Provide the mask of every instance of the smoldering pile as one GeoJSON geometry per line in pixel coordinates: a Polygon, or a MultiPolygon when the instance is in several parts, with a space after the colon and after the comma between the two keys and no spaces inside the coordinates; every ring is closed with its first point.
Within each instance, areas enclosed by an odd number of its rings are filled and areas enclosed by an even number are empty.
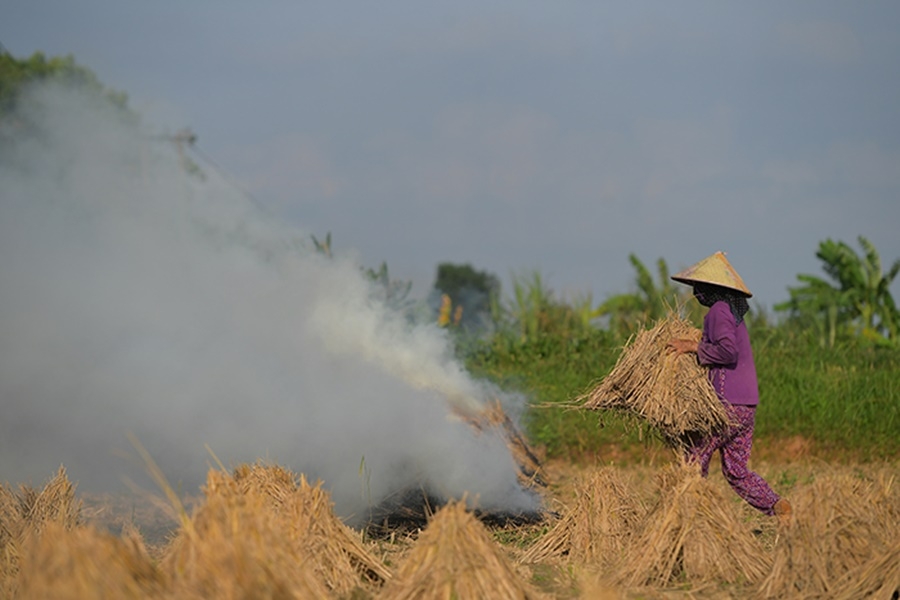
{"type": "MultiPolygon", "coordinates": [[[[522,492],[534,498],[536,508],[525,510],[498,508],[482,508],[472,505],[473,514],[481,521],[494,526],[523,525],[542,521],[548,515],[542,507],[541,495],[546,489],[548,484],[541,461],[524,436],[505,411],[498,400],[486,404],[482,410],[475,414],[464,414],[454,411],[454,417],[463,421],[480,434],[501,436],[518,468],[517,480],[522,492]]],[[[369,509],[365,523],[368,534],[376,537],[395,534],[399,531],[416,531],[424,528],[436,511],[454,500],[441,493],[426,482],[397,490],[369,509]]]]}
{"type": "Polygon", "coordinates": [[[727,412],[708,379],[708,370],[698,364],[695,356],[670,352],[666,345],[673,339],[681,338],[699,340],[702,333],[675,312],[671,312],[650,328],[631,337],[625,345],[620,357],[609,374],[591,389],[577,398],[575,402],[580,408],[599,411],[606,410],[619,411],[645,422],[657,430],[671,446],[679,446],[691,434],[705,434],[721,430],[729,424],[727,412]]]}

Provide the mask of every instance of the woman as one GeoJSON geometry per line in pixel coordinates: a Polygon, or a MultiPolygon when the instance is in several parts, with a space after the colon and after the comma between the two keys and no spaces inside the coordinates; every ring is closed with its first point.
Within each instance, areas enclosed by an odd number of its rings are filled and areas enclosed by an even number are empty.
{"type": "Polygon", "coordinates": [[[752,295],[722,252],[718,252],[673,276],[673,280],[690,285],[698,302],[709,309],[704,318],[702,336],[699,342],[687,339],[674,339],[669,342],[670,350],[679,353],[695,353],[700,364],[709,367],[709,377],[717,394],[726,406],[733,423],[726,431],[698,440],[688,450],[689,461],[698,463],[704,478],[708,475],[710,459],[716,451],[720,452],[723,474],[734,491],[751,505],[766,514],[778,516],[782,522],[790,521],[791,505],[774,492],[764,479],[748,468],[755,421],[755,413],[759,400],[757,377],[747,328],[744,318],[749,309],[747,299],[752,295]]]}

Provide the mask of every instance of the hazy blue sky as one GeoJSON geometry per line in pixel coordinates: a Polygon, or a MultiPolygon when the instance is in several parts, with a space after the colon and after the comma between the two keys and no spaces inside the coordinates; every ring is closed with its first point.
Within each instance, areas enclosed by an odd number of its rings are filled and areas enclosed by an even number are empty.
{"type": "Polygon", "coordinates": [[[783,301],[798,272],[822,273],[815,252],[820,240],[870,238],[887,264],[900,256],[900,4],[893,2],[497,2],[304,2],[25,0],[4,3],[0,42],[16,56],[72,54],[110,86],[127,92],[150,126],[164,133],[188,126],[198,135],[198,149],[272,212],[320,237],[330,230],[337,248],[355,248],[371,267],[385,259],[395,277],[413,280],[416,293],[426,294],[439,261],[467,262],[507,279],[510,274],[540,271],[551,288],[563,295],[592,292],[596,301],[629,289],[635,277],[626,257],[633,252],[649,265],[664,256],[674,272],[720,249],[726,252],[761,304],[783,301]]]}

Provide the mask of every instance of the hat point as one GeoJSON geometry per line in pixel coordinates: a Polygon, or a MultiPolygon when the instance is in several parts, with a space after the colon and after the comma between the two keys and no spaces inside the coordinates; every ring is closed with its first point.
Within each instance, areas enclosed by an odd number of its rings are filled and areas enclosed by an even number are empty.
{"type": "Polygon", "coordinates": [[[748,297],[753,296],[738,273],[726,258],[726,252],[718,251],[682,271],[671,276],[673,280],[690,285],[697,283],[706,283],[723,287],[742,293],[748,297]]]}

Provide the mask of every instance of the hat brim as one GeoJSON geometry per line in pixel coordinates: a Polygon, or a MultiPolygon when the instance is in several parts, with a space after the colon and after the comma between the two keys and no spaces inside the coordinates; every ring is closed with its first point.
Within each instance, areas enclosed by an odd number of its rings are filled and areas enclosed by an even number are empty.
{"type": "Polygon", "coordinates": [[[721,287],[738,293],[747,298],[751,298],[753,294],[746,290],[727,285],[717,282],[708,281],[700,279],[693,279],[682,277],[671,276],[670,278],[675,281],[692,286],[697,283],[701,283],[721,287]]]}
{"type": "Polygon", "coordinates": [[[684,270],[671,276],[672,280],[691,285],[702,283],[719,286],[739,293],[749,298],[752,294],[732,265],[728,261],[723,252],[719,251],[684,270]]]}

